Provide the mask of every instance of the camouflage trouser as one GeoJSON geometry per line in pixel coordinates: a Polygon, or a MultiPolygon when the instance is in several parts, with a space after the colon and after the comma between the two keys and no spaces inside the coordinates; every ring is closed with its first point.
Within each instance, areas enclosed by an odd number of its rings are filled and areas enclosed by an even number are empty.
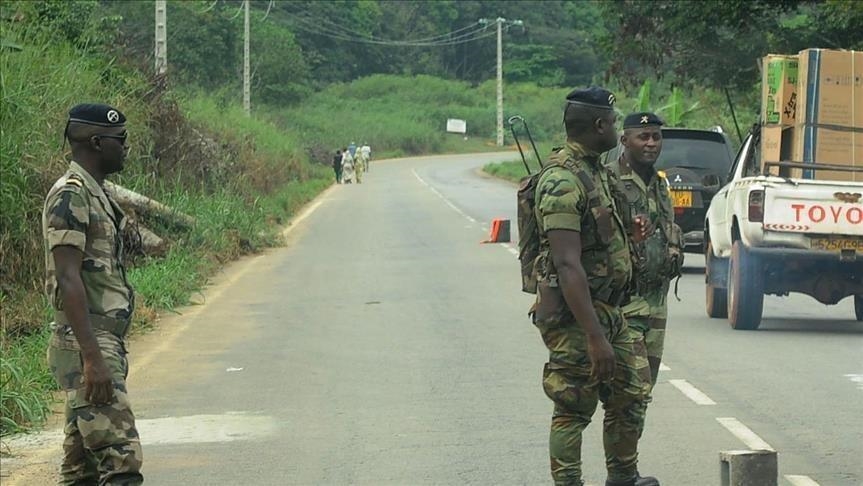
{"type": "Polygon", "coordinates": [[[70,328],[61,325],[53,334],[48,350],[48,362],[51,370],[60,387],[66,394],[63,458],[60,472],[62,485],[139,485],[144,481],[140,471],[142,463],[142,451],[127,393],[125,381],[128,371],[125,346],[122,339],[106,331],[94,330],[103,357],[112,374],[114,387],[114,398],[111,404],[96,407],[85,400],[80,348],[70,328]]]}
{"type": "Polygon", "coordinates": [[[551,427],[549,447],[552,477],[556,485],[582,485],[582,471],[581,450],[583,432],[590,422],[598,402],[602,400],[605,413],[603,428],[603,440],[608,478],[612,480],[626,480],[635,477],[637,469],[637,448],[643,401],[649,390],[649,372],[644,343],[637,333],[630,332],[619,309],[595,302],[596,312],[615,353],[616,367],[613,380],[609,383],[600,383],[590,377],[591,364],[587,350],[586,336],[577,322],[535,322],[550,353],[550,361],[544,366],[543,383],[545,393],[555,404],[551,427]]]}
{"type": "MultiPolygon", "coordinates": [[[[653,318],[641,316],[627,317],[627,319],[631,332],[643,338],[646,344],[648,361],[650,366],[650,375],[651,379],[650,390],[651,394],[656,383],[664,347],[664,342],[666,322],[666,318],[653,318]]],[[[639,428],[639,437],[641,437],[645,426],[646,414],[648,406],[652,401],[652,395],[648,394],[642,402],[641,421],[639,428]]]]}
{"type": "Polygon", "coordinates": [[[651,380],[652,387],[656,382],[664,348],[664,344],[666,323],[666,318],[655,318],[644,316],[629,316],[627,320],[629,327],[634,331],[640,333],[643,337],[647,351],[647,355],[650,366],[651,380]]]}

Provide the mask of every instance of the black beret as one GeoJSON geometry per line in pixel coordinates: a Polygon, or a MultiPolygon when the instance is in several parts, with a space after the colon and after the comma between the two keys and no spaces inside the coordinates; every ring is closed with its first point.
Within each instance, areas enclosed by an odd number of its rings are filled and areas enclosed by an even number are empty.
{"type": "Polygon", "coordinates": [[[623,124],[623,129],[636,128],[647,126],[661,126],[665,124],[656,114],[649,112],[639,112],[633,113],[625,117],[623,124]]]}
{"type": "Polygon", "coordinates": [[[124,114],[115,108],[104,104],[80,104],[73,107],[69,112],[69,122],[73,122],[106,127],[121,127],[125,125],[126,118],[124,114]]]}
{"type": "Polygon", "coordinates": [[[590,88],[576,89],[570,92],[566,97],[567,103],[572,104],[579,104],[606,109],[613,109],[616,99],[614,94],[604,88],[596,87],[588,87],[590,88]]]}

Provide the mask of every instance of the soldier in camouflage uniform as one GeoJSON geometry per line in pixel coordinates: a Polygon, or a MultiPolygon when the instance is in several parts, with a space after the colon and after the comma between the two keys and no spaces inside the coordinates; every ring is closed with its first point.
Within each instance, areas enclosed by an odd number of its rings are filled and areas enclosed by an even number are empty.
{"type": "MultiPolygon", "coordinates": [[[[645,216],[649,222],[650,236],[644,241],[636,245],[636,290],[623,310],[631,329],[642,336],[646,345],[651,375],[651,391],[656,382],[663,350],[667,313],[667,297],[671,279],[679,275],[683,262],[683,253],[681,249],[681,230],[675,223],[668,183],[661,172],[653,169],[662,149],[662,120],[653,113],[642,112],[628,115],[624,121],[624,132],[620,139],[623,149],[620,158],[609,166],[618,177],[621,190],[626,196],[628,205],[628,217],[645,216]]],[[[650,399],[649,395],[644,402],[645,411],[650,399]]]]}
{"type": "MultiPolygon", "coordinates": [[[[613,176],[600,162],[598,155],[616,146],[614,95],[600,87],[574,91],[568,95],[564,118],[568,143],[552,155],[552,163],[539,177],[535,198],[540,251],[537,261],[537,300],[532,309],[534,322],[551,354],[542,374],[545,394],[554,402],[549,445],[552,477],[556,485],[582,485],[581,445],[583,432],[591,420],[598,402],[603,401],[605,412],[603,435],[609,486],[659,485],[655,478],[637,478],[637,447],[642,410],[640,406],[649,389],[649,371],[643,340],[638,334],[629,332],[620,307],[627,295],[632,272],[629,231],[630,224],[619,211],[620,198],[615,194],[613,176]]],[[[636,225],[637,237],[643,237],[643,228],[636,225]]]]}
{"type": "Polygon", "coordinates": [[[66,394],[64,440],[60,485],[138,485],[144,481],[141,473],[142,453],[134,418],[127,395],[126,382],[128,367],[125,338],[134,306],[134,292],[128,282],[124,265],[121,232],[125,223],[124,214],[102,187],[105,176],[122,170],[127,153],[125,119],[122,113],[108,105],[87,104],[76,106],[70,111],[65,136],[70,141],[73,159],[68,170],[51,188],[46,199],[42,220],[47,273],[46,292],[55,310],[54,330],[48,349],[49,366],[59,385],[66,394]]]}

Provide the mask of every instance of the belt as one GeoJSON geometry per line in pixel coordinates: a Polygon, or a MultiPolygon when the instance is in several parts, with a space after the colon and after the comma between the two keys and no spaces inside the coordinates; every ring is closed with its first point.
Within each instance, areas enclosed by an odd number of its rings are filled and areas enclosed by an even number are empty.
{"type": "MultiPolygon", "coordinates": [[[[96,329],[107,331],[121,338],[125,337],[126,333],[130,326],[130,320],[125,320],[94,314],[89,314],[88,318],[92,327],[96,329]]],[[[56,311],[54,320],[57,324],[64,325],[71,325],[64,311],[56,311]]]]}

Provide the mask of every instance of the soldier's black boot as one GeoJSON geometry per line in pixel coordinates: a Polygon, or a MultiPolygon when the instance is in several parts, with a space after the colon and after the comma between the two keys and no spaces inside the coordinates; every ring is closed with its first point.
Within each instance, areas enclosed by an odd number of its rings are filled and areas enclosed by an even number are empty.
{"type": "Polygon", "coordinates": [[[608,486],[660,486],[659,482],[656,478],[652,477],[642,477],[638,474],[634,478],[626,480],[607,480],[605,484],[608,486]]]}

